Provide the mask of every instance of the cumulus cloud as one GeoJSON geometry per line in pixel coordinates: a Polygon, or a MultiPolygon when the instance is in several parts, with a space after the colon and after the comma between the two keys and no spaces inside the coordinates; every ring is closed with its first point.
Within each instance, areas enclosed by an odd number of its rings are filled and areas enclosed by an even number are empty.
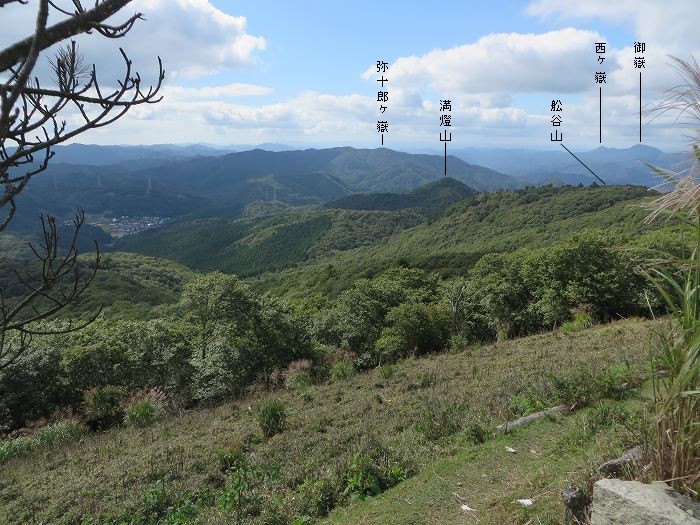
{"type": "MultiPolygon", "coordinates": [[[[484,36],[476,42],[447,49],[436,49],[420,56],[400,57],[390,66],[392,86],[397,88],[430,89],[440,93],[451,94],[550,92],[567,93],[580,91],[582,86],[590,84],[590,71],[581,65],[590,63],[592,46],[603,39],[598,33],[571,28],[537,34],[501,33],[484,36]]],[[[370,68],[363,74],[363,78],[375,78],[377,68],[370,68]]]]}
{"type": "MultiPolygon", "coordinates": [[[[78,36],[76,40],[89,61],[98,63],[100,72],[106,80],[120,78],[124,67],[117,48],[123,47],[138,70],[148,79],[154,68],[157,55],[162,58],[168,73],[168,82],[183,77],[189,78],[212,74],[228,69],[248,66],[254,63],[257,52],[265,49],[266,43],[264,37],[251,35],[246,31],[247,21],[245,17],[230,15],[216,8],[207,0],[135,0],[110,19],[110,23],[123,21],[136,12],[142,12],[146,20],[138,21],[126,37],[117,41],[104,38],[98,34],[78,36]]],[[[0,46],[4,46],[30,35],[36,13],[36,5],[12,4],[2,9],[3,29],[0,35],[0,46]]],[[[53,11],[49,21],[50,25],[59,21],[63,16],[53,11]]],[[[58,3],[69,10],[71,2],[64,0],[58,3]]]]}
{"type": "MultiPolygon", "coordinates": [[[[564,28],[538,33],[493,33],[463,45],[397,58],[390,64],[390,102],[386,117],[390,123],[389,142],[438,142],[438,98],[452,98],[455,143],[496,142],[500,137],[507,142],[542,146],[551,131],[547,101],[557,97],[566,101],[565,133],[589,144],[597,144],[597,86],[592,75],[598,68],[594,43],[608,40],[603,33],[574,27],[578,19],[601,19],[634,26],[636,38],[647,41],[647,67],[644,71],[645,103],[659,97],[678,78],[669,74],[667,52],[687,57],[688,50],[700,49],[698,34],[692,16],[694,1],[596,0],[587,1],[537,0],[528,5],[529,14],[562,22],[564,28]],[[532,109],[533,99],[540,109],[532,109]]],[[[208,83],[201,78],[234,68],[254,66],[266,43],[263,37],[249,34],[246,19],[222,12],[206,0],[135,0],[114,21],[122,20],[138,10],[146,16],[123,41],[112,41],[96,35],[79,38],[88,60],[97,62],[101,79],[117,79],[123,70],[117,48],[123,46],[147,83],[155,69],[155,57],[160,54],[168,71],[163,103],[134,108],[127,117],[102,133],[106,142],[150,142],[206,140],[213,142],[249,142],[258,140],[361,142],[373,144],[379,114],[375,97],[355,94],[331,95],[308,90],[276,102],[239,99],[273,94],[273,87],[236,83],[192,88],[184,79],[199,78],[198,84],[208,83]]],[[[636,132],[638,75],[630,42],[625,48],[608,47],[605,65],[606,70],[604,135],[609,138],[605,145],[628,145],[636,132]]],[[[33,24],[34,10],[31,5],[4,8],[0,47],[25,36],[33,24]]],[[[361,74],[372,85],[377,77],[375,65],[361,74]]],[[[657,136],[664,136],[666,129],[658,126],[657,136]]]]}
{"type": "MultiPolygon", "coordinates": [[[[280,102],[257,105],[249,105],[232,100],[186,97],[190,89],[176,88],[176,97],[169,90],[163,102],[154,106],[134,108],[128,119],[148,120],[149,124],[169,122],[174,130],[179,122],[187,122],[187,131],[201,137],[244,137],[248,134],[294,142],[306,140],[372,143],[377,136],[376,121],[385,118],[391,123],[387,142],[425,141],[438,144],[439,124],[438,102],[409,96],[403,97],[402,107],[393,104],[381,118],[377,112],[377,104],[373,97],[358,94],[334,95],[308,91],[280,102]]],[[[453,131],[464,137],[488,130],[522,128],[528,126],[528,113],[522,109],[510,107],[485,107],[463,100],[453,106],[453,131]]],[[[200,90],[214,92],[220,89],[213,87],[200,90]]],[[[251,140],[238,138],[246,142],[251,140]]]]}
{"type": "Polygon", "coordinates": [[[263,50],[266,44],[263,37],[250,35],[246,31],[247,21],[245,17],[239,17],[228,14],[216,8],[207,0],[137,0],[132,4],[133,8],[143,12],[147,20],[135,26],[129,37],[133,42],[128,51],[135,57],[147,59],[155,54],[161,55],[173,77],[186,76],[190,77],[214,73],[224,69],[236,68],[250,64],[256,51],[263,50]]]}

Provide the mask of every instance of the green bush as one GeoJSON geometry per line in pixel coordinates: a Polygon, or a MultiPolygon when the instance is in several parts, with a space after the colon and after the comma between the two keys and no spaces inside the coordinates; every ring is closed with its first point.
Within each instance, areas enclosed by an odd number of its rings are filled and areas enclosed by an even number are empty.
{"type": "Polygon", "coordinates": [[[217,508],[224,511],[235,512],[237,523],[241,523],[242,518],[245,516],[257,515],[260,511],[263,500],[263,496],[260,490],[260,486],[265,479],[265,472],[255,464],[247,464],[239,467],[229,470],[226,483],[221,493],[215,500],[217,508]]]}
{"type": "MultiPolygon", "coordinates": [[[[337,480],[329,478],[314,480],[307,479],[296,489],[295,498],[298,503],[297,513],[309,517],[322,517],[326,515],[336,506],[338,498],[343,489],[338,487],[337,480]]],[[[310,521],[298,523],[312,523],[310,521]]]]}
{"type": "Polygon", "coordinates": [[[586,427],[589,432],[594,433],[602,429],[610,428],[614,425],[624,423],[630,419],[631,415],[624,405],[614,401],[604,400],[597,403],[590,409],[585,418],[586,427]]]}
{"type": "Polygon", "coordinates": [[[449,317],[445,310],[437,305],[418,303],[404,303],[392,309],[387,316],[388,327],[383,329],[380,337],[376,344],[377,349],[384,358],[392,360],[408,355],[419,355],[441,351],[446,347],[449,337],[449,317]]]}
{"type": "Polygon", "coordinates": [[[355,374],[355,369],[353,364],[350,360],[346,359],[342,359],[337,362],[333,364],[330,370],[330,376],[332,380],[339,380],[346,379],[350,377],[355,374]]]}
{"type": "Polygon", "coordinates": [[[144,427],[148,425],[158,417],[158,407],[146,398],[132,403],[125,407],[125,419],[124,421],[127,426],[144,427]]]}
{"type": "Polygon", "coordinates": [[[394,373],[394,368],[389,364],[383,364],[378,368],[379,374],[382,379],[387,380],[392,378],[394,373]]]}
{"type": "Polygon", "coordinates": [[[598,400],[605,398],[620,399],[629,395],[630,391],[622,387],[624,383],[629,383],[633,381],[632,375],[627,365],[614,365],[598,372],[583,368],[579,368],[561,373],[547,375],[548,384],[546,385],[547,397],[554,403],[576,404],[580,406],[586,406],[598,400]]]}
{"type": "Polygon", "coordinates": [[[509,417],[516,417],[525,416],[548,408],[539,400],[534,400],[528,397],[514,396],[509,400],[508,411],[509,417]]]}
{"type": "Polygon", "coordinates": [[[22,436],[4,440],[0,440],[0,464],[12,458],[40,448],[46,448],[59,446],[77,440],[85,431],[85,427],[81,422],[73,420],[63,420],[46,426],[38,430],[30,436],[22,436]]]}
{"type": "Polygon", "coordinates": [[[312,384],[312,379],[311,374],[309,370],[301,370],[291,374],[286,378],[285,383],[285,387],[294,390],[303,390],[308,387],[312,384]]]}
{"type": "Polygon", "coordinates": [[[581,368],[577,368],[565,372],[553,373],[547,374],[547,386],[546,384],[547,396],[553,404],[562,404],[585,406],[590,404],[600,396],[598,384],[590,370],[581,368]]]}
{"type": "Polygon", "coordinates": [[[82,422],[75,420],[67,419],[49,425],[36,431],[31,438],[36,447],[56,447],[76,440],[85,433],[85,427],[82,422]]]}
{"type": "Polygon", "coordinates": [[[342,477],[345,479],[344,488],[340,497],[348,497],[352,500],[361,500],[368,496],[374,496],[394,486],[408,478],[414,471],[405,463],[396,460],[391,451],[382,441],[372,437],[362,438],[361,444],[352,456],[342,477]]]}
{"type": "Polygon", "coordinates": [[[271,437],[284,431],[286,420],[286,411],[284,403],[279,399],[272,399],[264,402],[259,408],[257,414],[259,426],[266,437],[271,437]]]}
{"type": "Polygon", "coordinates": [[[312,402],[314,398],[312,393],[310,391],[306,390],[301,393],[301,397],[304,402],[308,403],[312,402]]]}
{"type": "Polygon", "coordinates": [[[361,500],[368,496],[374,496],[380,494],[382,491],[379,474],[369,455],[358,452],[353,458],[349,466],[347,482],[344,494],[350,497],[351,500],[361,500]]]}
{"type": "Polygon", "coordinates": [[[542,249],[525,248],[509,253],[489,253],[480,258],[469,272],[470,279],[464,286],[462,315],[468,315],[469,322],[462,320],[466,333],[474,334],[473,340],[492,338],[505,340],[564,325],[563,331],[582,331],[593,319],[605,321],[614,317],[639,314],[646,310],[639,299],[647,287],[639,274],[629,270],[628,256],[614,247],[621,241],[613,236],[584,230],[566,240],[562,240],[542,249]],[[580,311],[569,323],[572,310],[584,304],[591,315],[580,311]]]}
{"type": "Polygon", "coordinates": [[[464,425],[464,428],[468,435],[470,441],[475,444],[479,444],[483,443],[488,439],[493,436],[493,431],[481,420],[471,416],[464,425]]]}
{"type": "MultiPolygon", "coordinates": [[[[64,382],[61,376],[61,352],[57,337],[43,337],[33,340],[31,347],[20,356],[16,361],[0,371],[0,433],[5,433],[23,427],[27,422],[47,417],[68,398],[64,382]]],[[[51,326],[43,326],[40,328],[50,330],[51,326]]],[[[6,345],[11,343],[6,341],[6,345]]]]}
{"type": "Polygon", "coordinates": [[[432,301],[437,291],[437,278],[422,270],[413,268],[392,268],[371,279],[359,279],[354,282],[352,288],[344,291],[330,303],[330,307],[320,312],[314,319],[315,333],[321,343],[347,348],[357,355],[356,362],[360,368],[375,366],[379,363],[374,354],[375,344],[385,326],[387,313],[393,308],[405,302],[418,303],[432,301]]]}
{"type": "Polygon", "coordinates": [[[33,441],[28,437],[19,437],[0,441],[0,465],[13,457],[23,454],[29,451],[33,448],[33,441]]]}
{"type": "Polygon", "coordinates": [[[565,321],[561,326],[561,331],[565,333],[572,333],[579,332],[583,330],[592,326],[593,322],[591,315],[586,312],[577,312],[575,315],[573,320],[565,321]]]}
{"type": "Polygon", "coordinates": [[[470,342],[470,338],[462,333],[455,333],[450,335],[448,346],[450,351],[457,352],[464,350],[468,346],[470,342]]]}
{"type": "Polygon", "coordinates": [[[624,386],[636,385],[641,382],[641,378],[635,377],[628,365],[622,364],[609,366],[598,380],[602,396],[613,399],[622,399],[628,396],[632,391],[624,386]]]}
{"type": "Polygon", "coordinates": [[[100,430],[109,428],[122,422],[124,417],[124,409],[121,402],[124,397],[126,392],[123,387],[111,385],[93,387],[84,393],[82,412],[83,417],[87,425],[93,430],[100,430]]]}
{"type": "Polygon", "coordinates": [[[185,405],[191,402],[194,369],[191,360],[196,334],[194,327],[187,323],[170,319],[160,319],[148,321],[134,321],[106,319],[99,320],[86,328],[66,337],[62,351],[62,364],[66,387],[74,400],[79,401],[85,391],[95,387],[110,385],[124,385],[130,392],[157,384],[168,392],[173,399],[185,405]]]}
{"type": "Polygon", "coordinates": [[[243,444],[239,442],[234,442],[228,449],[216,452],[220,470],[223,472],[227,472],[232,469],[241,467],[245,465],[247,461],[243,444]]]}
{"type": "MultiPolygon", "coordinates": [[[[99,521],[106,523],[149,523],[179,524],[190,523],[206,508],[214,504],[214,499],[207,487],[200,490],[180,492],[167,487],[164,480],[160,479],[150,488],[143,493],[138,507],[122,512],[119,516],[99,521]]],[[[84,520],[83,523],[92,523],[84,520]]]]}

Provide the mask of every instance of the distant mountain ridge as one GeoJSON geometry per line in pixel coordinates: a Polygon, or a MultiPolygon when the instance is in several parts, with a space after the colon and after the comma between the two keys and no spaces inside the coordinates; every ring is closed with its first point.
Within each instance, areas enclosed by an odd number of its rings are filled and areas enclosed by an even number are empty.
{"type": "MultiPolygon", "coordinates": [[[[577,160],[561,148],[545,150],[471,148],[455,150],[455,155],[464,160],[488,167],[507,174],[520,180],[522,184],[538,185],[551,183],[557,185],[582,183],[587,185],[597,180],[577,160]]],[[[573,152],[608,184],[629,184],[653,187],[661,183],[661,179],[648,168],[647,164],[667,169],[677,169],[683,158],[681,154],[664,152],[656,148],[641,143],[629,148],[610,148],[602,146],[590,151],[573,152]]]]}
{"type": "MultiPolygon", "coordinates": [[[[427,179],[432,177],[431,172],[443,170],[440,154],[412,154],[411,166],[405,168],[396,181],[396,164],[403,152],[382,149],[329,148],[325,149],[296,149],[288,145],[273,143],[255,145],[244,144],[224,146],[209,144],[189,144],[117,145],[111,146],[76,144],[56,146],[53,163],[87,166],[119,166],[133,171],[152,168],[183,160],[205,157],[220,157],[234,153],[250,152],[257,149],[273,153],[327,151],[344,152],[349,150],[348,159],[341,156],[329,164],[321,163],[317,170],[335,174],[352,186],[355,182],[360,187],[354,191],[381,191],[404,192],[426,183],[426,161],[421,155],[431,157],[427,169],[427,179]],[[379,183],[374,185],[371,180],[381,163],[385,164],[379,183]]],[[[486,180],[472,181],[471,186],[482,191],[536,184],[590,184],[595,178],[566,152],[558,148],[543,150],[516,148],[489,148],[467,147],[453,150],[454,156],[448,157],[448,175],[470,185],[462,176],[463,165],[459,162],[453,166],[453,159],[457,158],[469,164],[489,169],[517,179],[513,181],[498,180],[495,185],[486,180]]],[[[611,148],[602,146],[590,151],[574,151],[578,156],[598,173],[607,182],[613,184],[632,184],[653,186],[661,182],[650,171],[644,163],[672,169],[683,159],[678,153],[667,153],[643,143],[627,148],[611,148]]],[[[471,175],[480,179],[476,171],[471,175]]]]}
{"type": "MultiPolygon", "coordinates": [[[[74,208],[82,208],[92,214],[180,217],[184,215],[237,217],[247,205],[257,201],[270,202],[274,201],[293,206],[326,203],[354,193],[376,191],[406,192],[444,177],[444,158],[434,155],[414,155],[382,148],[375,150],[360,150],[348,147],[271,152],[259,149],[213,156],[191,156],[165,160],[166,147],[123,149],[116,147],[98,147],[97,153],[85,153],[87,161],[96,162],[94,156],[104,153],[106,158],[126,152],[123,162],[107,165],[75,165],[64,163],[50,163],[48,170],[34,178],[20,198],[20,215],[15,221],[21,225],[33,224],[38,213],[52,213],[60,217],[68,216],[74,208]],[[142,151],[147,152],[151,157],[133,158],[142,151]]],[[[482,191],[516,187],[518,183],[515,179],[489,169],[471,165],[454,157],[448,157],[448,169],[451,176],[476,190],[482,191]]],[[[77,154],[84,150],[90,152],[93,147],[74,145],[65,147],[77,154]]]]}
{"type": "MultiPolygon", "coordinates": [[[[18,214],[12,228],[35,228],[38,213],[51,213],[61,218],[68,218],[76,207],[94,215],[183,217],[188,216],[238,218],[251,203],[274,203],[277,207],[325,204],[359,193],[385,193],[405,194],[429,183],[444,179],[444,156],[406,153],[383,148],[359,149],[349,147],[280,151],[253,150],[232,152],[207,145],[99,146],[73,144],[59,148],[47,171],[36,176],[18,199],[18,214]],[[84,164],[70,164],[81,160],[84,164]]],[[[453,151],[456,155],[447,157],[447,176],[477,191],[491,191],[543,185],[588,185],[597,180],[565,151],[495,150],[472,148],[453,151]]],[[[642,144],[622,150],[601,148],[577,155],[609,184],[657,185],[660,181],[644,163],[671,168],[680,158],[642,144]]],[[[361,197],[337,205],[380,210],[399,206],[391,200],[404,198],[384,196],[361,197]]],[[[270,145],[283,149],[284,145],[270,145]]]]}

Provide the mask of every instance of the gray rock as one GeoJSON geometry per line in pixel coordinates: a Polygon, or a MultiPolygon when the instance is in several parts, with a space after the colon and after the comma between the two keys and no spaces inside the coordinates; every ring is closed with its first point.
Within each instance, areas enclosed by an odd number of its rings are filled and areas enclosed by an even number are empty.
{"type": "Polygon", "coordinates": [[[612,476],[618,476],[627,468],[632,468],[641,462],[642,458],[642,451],[641,447],[635,447],[624,452],[621,457],[615,459],[607,462],[600,466],[599,469],[602,473],[612,476]]]}
{"type": "Polygon", "coordinates": [[[593,498],[591,510],[591,525],[700,525],[700,505],[676,492],[664,483],[643,484],[635,481],[624,481],[616,479],[603,479],[595,483],[593,491],[593,498]]]}
{"type": "Polygon", "coordinates": [[[588,507],[590,504],[590,498],[583,493],[578,487],[571,487],[561,492],[561,497],[566,509],[565,508],[564,523],[567,524],[577,524],[586,523],[588,516],[588,507]]]}

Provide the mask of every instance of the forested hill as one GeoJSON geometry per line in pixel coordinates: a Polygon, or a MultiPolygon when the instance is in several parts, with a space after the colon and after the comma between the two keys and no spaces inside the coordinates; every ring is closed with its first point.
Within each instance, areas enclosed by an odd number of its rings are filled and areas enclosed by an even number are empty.
{"type": "Polygon", "coordinates": [[[510,252],[524,247],[536,249],[569,237],[585,229],[599,231],[621,244],[633,235],[657,226],[643,225],[644,210],[639,206],[651,194],[646,188],[630,186],[586,187],[547,187],[479,194],[457,203],[436,218],[426,220],[377,243],[308,260],[304,263],[280,272],[264,274],[255,281],[261,288],[287,294],[307,293],[311,290],[333,295],[358,277],[369,277],[396,265],[416,267],[439,272],[442,276],[465,275],[483,254],[495,252],[510,252]]]}
{"type": "MultiPolygon", "coordinates": [[[[604,187],[546,187],[470,195],[431,218],[420,207],[433,200],[417,201],[418,208],[391,211],[361,210],[315,207],[288,210],[269,217],[230,220],[221,218],[177,221],[161,228],[123,239],[115,245],[115,249],[171,259],[200,270],[218,269],[244,277],[254,277],[260,286],[278,291],[300,293],[310,289],[328,292],[341,289],[358,276],[369,275],[398,264],[437,270],[446,275],[464,274],[483,253],[511,251],[525,246],[538,247],[586,228],[623,232],[639,228],[641,209],[636,205],[651,194],[646,188],[631,186],[608,186],[604,187]]],[[[385,196],[384,201],[401,208],[418,195],[432,195],[458,183],[445,181],[412,194],[385,196]]],[[[371,207],[374,197],[367,195],[339,202],[349,205],[371,207]]]]}
{"type": "MultiPolygon", "coordinates": [[[[32,229],[38,213],[50,213],[62,219],[69,217],[77,207],[90,214],[112,216],[156,216],[173,218],[188,215],[203,217],[238,217],[246,205],[256,201],[277,202],[292,206],[326,203],[357,192],[407,192],[444,177],[444,160],[442,156],[410,154],[386,149],[356,149],[348,147],[275,152],[258,149],[224,155],[179,157],[166,161],[162,151],[159,156],[142,159],[128,158],[120,163],[100,166],[51,163],[47,171],[36,177],[18,200],[19,214],[13,222],[13,229],[32,229]]],[[[520,183],[515,179],[493,170],[470,164],[455,157],[449,157],[448,166],[450,176],[478,191],[517,187],[520,183]]]]}
{"type": "Polygon", "coordinates": [[[255,202],[244,210],[245,218],[233,221],[222,217],[178,220],[161,228],[119,240],[113,248],[173,259],[201,270],[220,269],[246,277],[299,264],[309,259],[381,242],[402,230],[418,225],[427,218],[437,215],[454,203],[477,194],[474,190],[451,178],[444,178],[405,194],[386,193],[353,195],[330,203],[324,208],[314,207],[281,209],[262,202],[255,202]]]}
{"type": "MultiPolygon", "coordinates": [[[[223,187],[242,177],[254,179],[273,176],[288,176],[309,173],[327,173],[351,192],[376,192],[380,191],[403,192],[411,190],[444,177],[444,160],[442,156],[404,153],[385,148],[371,149],[357,149],[350,147],[275,152],[256,150],[234,153],[215,158],[190,159],[169,167],[167,179],[176,183],[186,181],[196,190],[223,187]]],[[[520,184],[517,180],[496,171],[467,163],[455,157],[448,157],[449,175],[480,192],[506,188],[514,188],[520,184]]],[[[158,175],[150,170],[144,170],[143,174],[158,175]]]]}
{"type": "Polygon", "coordinates": [[[331,208],[362,210],[374,210],[391,211],[412,208],[417,210],[426,215],[436,215],[453,203],[460,201],[476,194],[474,190],[462,183],[450,177],[445,177],[439,180],[425,185],[406,194],[400,194],[384,192],[380,193],[354,194],[337,200],[327,204],[326,207],[331,208]]]}

